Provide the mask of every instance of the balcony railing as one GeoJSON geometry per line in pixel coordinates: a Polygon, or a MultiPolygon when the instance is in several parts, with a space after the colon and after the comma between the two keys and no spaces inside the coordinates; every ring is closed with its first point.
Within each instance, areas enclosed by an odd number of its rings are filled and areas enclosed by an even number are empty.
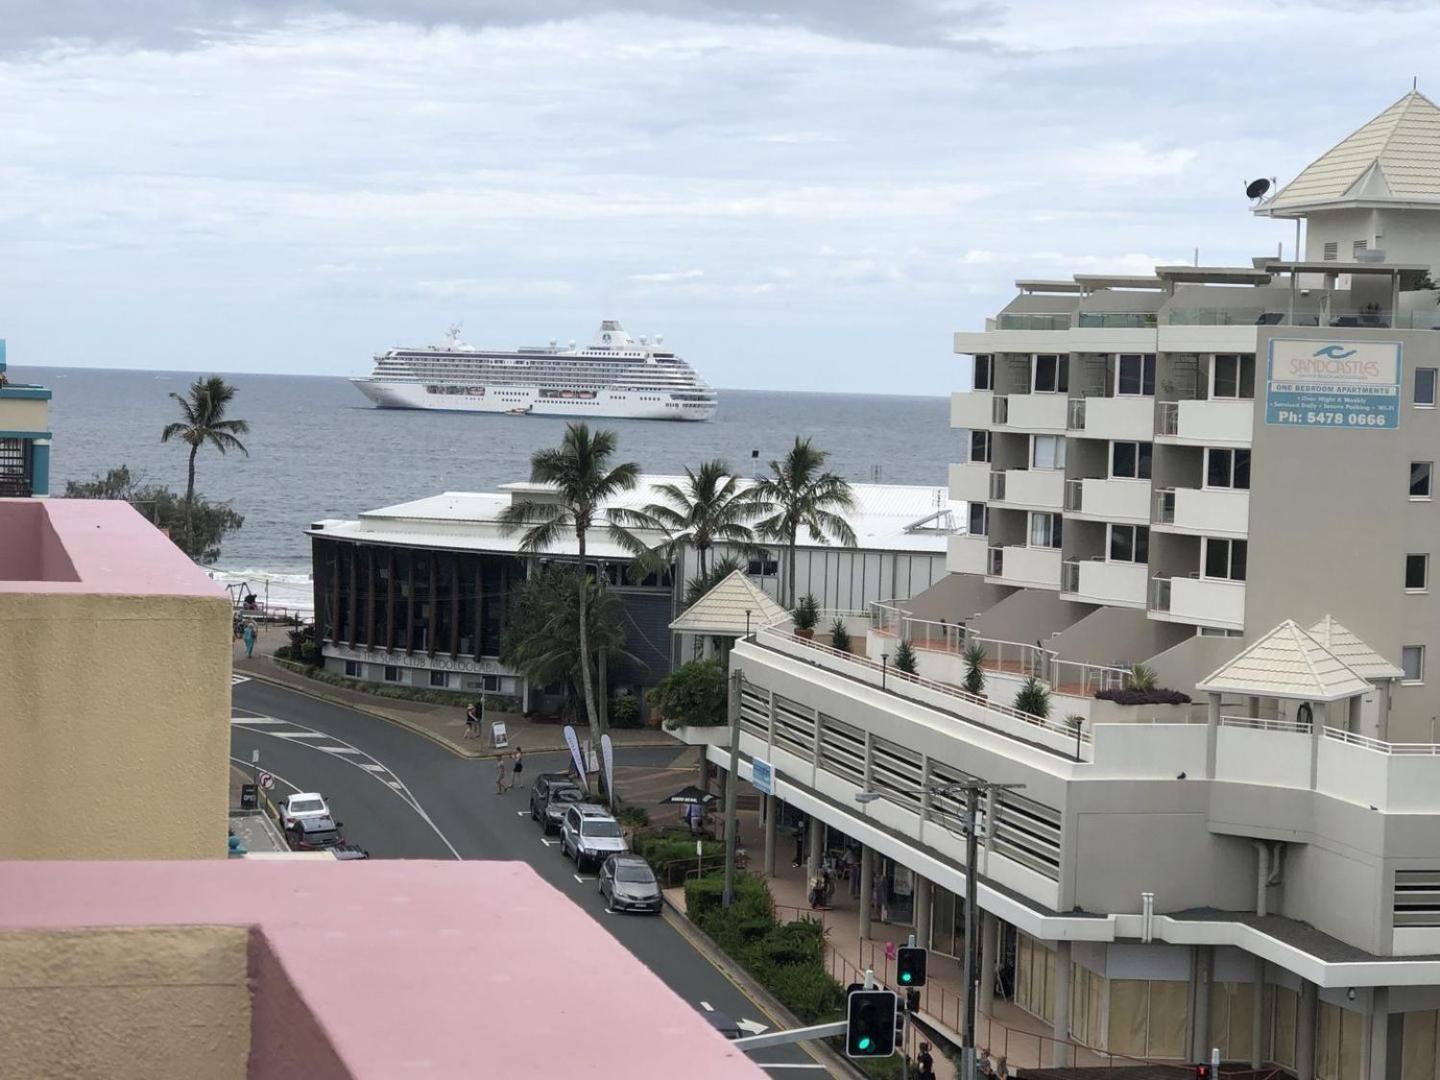
{"type": "Polygon", "coordinates": [[[1149,610],[1164,612],[1169,612],[1171,607],[1172,583],[1169,575],[1157,574],[1152,577],[1149,601],[1149,610]]]}
{"type": "Polygon", "coordinates": [[[1175,519],[1176,488],[1164,488],[1157,490],[1154,494],[1154,505],[1152,519],[1154,524],[1173,524],[1175,519]]]}
{"type": "Polygon", "coordinates": [[[992,471],[989,476],[989,499],[993,502],[1004,501],[1006,492],[1006,474],[1002,471],[992,471]]]}
{"type": "Polygon", "coordinates": [[[1003,425],[1008,423],[1008,400],[1007,396],[1001,395],[995,395],[992,400],[992,423],[996,425],[1003,425]]]}
{"type": "Polygon", "coordinates": [[[1222,726],[1239,727],[1256,730],[1275,731],[1293,733],[1309,733],[1310,725],[1290,721],[1234,716],[1221,716],[1219,722],[1222,726]]]}
{"type": "Polygon", "coordinates": [[[1073,594],[1079,592],[1080,565],[1078,560],[1072,559],[1063,561],[1060,592],[1073,594]]]}
{"type": "Polygon", "coordinates": [[[1080,312],[1078,316],[1078,325],[1082,328],[1126,329],[1148,329],[1157,327],[1157,312],[1080,312]]]}
{"type": "Polygon", "coordinates": [[[1083,512],[1083,479],[1066,479],[1065,486],[1064,511],[1074,513],[1083,512]]]}
{"type": "Polygon", "coordinates": [[[24,476],[11,473],[0,473],[0,497],[8,497],[27,498],[32,496],[32,487],[30,481],[24,476]]]}
{"type": "Polygon", "coordinates": [[[996,330],[1063,331],[1071,328],[1072,318],[1069,313],[1002,313],[996,319],[996,330]]]}
{"type": "Polygon", "coordinates": [[[1159,407],[1157,430],[1158,435],[1173,436],[1178,435],[1179,402],[1160,402],[1159,407]]]}
{"type": "Polygon", "coordinates": [[[1395,313],[1390,311],[1367,308],[1295,311],[1293,315],[1287,310],[1250,307],[1246,308],[1202,308],[1174,309],[1166,313],[1165,321],[1170,326],[1269,326],[1391,328],[1396,329],[1440,329],[1440,312],[1425,310],[1395,313]]]}
{"type": "Polygon", "coordinates": [[[1003,572],[1004,549],[1000,546],[989,546],[988,551],[987,575],[993,577],[1002,576],[1003,572]]]}
{"type": "Polygon", "coordinates": [[[1086,402],[1083,397],[1070,400],[1067,427],[1070,430],[1084,431],[1086,424],[1086,402]]]}

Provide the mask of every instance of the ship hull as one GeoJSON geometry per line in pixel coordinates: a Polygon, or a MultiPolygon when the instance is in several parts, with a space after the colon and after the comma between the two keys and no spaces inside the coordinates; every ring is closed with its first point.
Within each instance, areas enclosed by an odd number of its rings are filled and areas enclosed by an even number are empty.
{"type": "Polygon", "coordinates": [[[523,411],[525,415],[645,419],[683,421],[705,421],[714,416],[717,402],[672,401],[667,393],[656,391],[645,392],[596,390],[594,396],[542,397],[534,387],[493,385],[474,389],[481,392],[451,393],[431,393],[425,384],[396,380],[352,377],[351,382],[367,399],[380,408],[438,411],[513,414],[523,411]]]}

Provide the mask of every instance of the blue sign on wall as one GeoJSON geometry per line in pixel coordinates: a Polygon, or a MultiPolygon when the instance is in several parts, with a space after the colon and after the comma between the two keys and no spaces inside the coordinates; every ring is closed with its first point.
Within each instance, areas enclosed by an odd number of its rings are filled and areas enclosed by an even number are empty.
{"type": "Polygon", "coordinates": [[[774,795],[774,773],[772,764],[758,758],[752,758],[752,786],[762,793],[768,795],[774,795]]]}
{"type": "Polygon", "coordinates": [[[1398,427],[1403,346],[1398,342],[1327,342],[1316,339],[1274,339],[1270,342],[1267,375],[1265,423],[1280,426],[1390,429],[1398,427]]]}

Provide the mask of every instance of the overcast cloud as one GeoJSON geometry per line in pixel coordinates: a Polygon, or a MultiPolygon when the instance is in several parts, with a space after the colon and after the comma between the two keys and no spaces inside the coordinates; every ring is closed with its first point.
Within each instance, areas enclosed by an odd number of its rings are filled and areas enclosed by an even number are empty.
{"type": "Polygon", "coordinates": [[[1243,261],[1290,241],[1291,229],[1247,214],[1242,182],[1264,174],[1285,179],[1410,88],[1440,90],[1440,72],[1426,66],[1440,23],[1434,4],[1209,0],[1206,4],[1028,2],[660,0],[620,3],[437,0],[8,2],[0,38],[0,248],[0,329],[15,363],[354,374],[387,345],[435,340],[448,323],[464,319],[466,339],[486,346],[588,337],[601,317],[619,317],[632,332],[661,332],[717,385],[942,394],[962,383],[949,334],[977,326],[1011,295],[1014,278],[1089,271],[1144,272],[1160,261],[1243,261]]]}

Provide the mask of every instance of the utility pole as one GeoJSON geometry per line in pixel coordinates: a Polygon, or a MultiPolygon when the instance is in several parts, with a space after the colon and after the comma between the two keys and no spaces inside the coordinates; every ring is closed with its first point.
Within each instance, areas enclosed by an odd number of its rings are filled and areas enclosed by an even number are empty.
{"type": "Polygon", "coordinates": [[[739,780],[738,774],[740,729],[740,686],[744,675],[737,666],[730,674],[728,681],[727,715],[730,727],[730,764],[725,786],[725,861],[722,906],[729,908],[734,899],[737,823],[736,803],[739,780]]]}

